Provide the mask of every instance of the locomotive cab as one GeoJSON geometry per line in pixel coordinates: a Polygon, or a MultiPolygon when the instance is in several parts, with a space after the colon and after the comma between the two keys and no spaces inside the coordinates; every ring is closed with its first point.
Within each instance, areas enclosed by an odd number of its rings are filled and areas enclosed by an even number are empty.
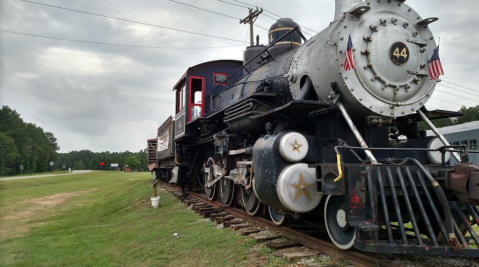
{"type": "Polygon", "coordinates": [[[213,96],[217,95],[224,91],[228,87],[228,83],[235,81],[240,77],[239,74],[235,74],[236,70],[242,67],[242,61],[230,60],[218,60],[216,61],[206,62],[189,68],[175,85],[172,90],[176,91],[175,140],[185,137],[194,137],[199,136],[198,125],[202,119],[206,118],[211,114],[213,102],[212,101],[213,96]]]}

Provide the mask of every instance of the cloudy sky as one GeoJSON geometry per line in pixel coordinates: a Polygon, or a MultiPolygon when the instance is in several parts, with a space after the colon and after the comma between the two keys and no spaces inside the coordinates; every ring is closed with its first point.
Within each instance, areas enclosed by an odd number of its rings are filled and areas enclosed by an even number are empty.
{"type": "MultiPolygon", "coordinates": [[[[202,62],[220,59],[241,59],[249,27],[239,23],[238,19],[247,16],[247,8],[226,3],[246,5],[233,0],[181,0],[177,2],[166,0],[98,0],[61,1],[57,0],[34,0],[39,3],[98,14],[213,36],[209,37],[66,10],[19,0],[0,0],[0,105],[7,105],[19,112],[25,121],[35,123],[46,131],[52,132],[57,137],[61,152],[85,149],[96,151],[138,151],[146,146],[146,139],[155,137],[158,126],[174,112],[174,95],[171,89],[188,67],[202,62]],[[81,41],[140,46],[145,47],[114,46],[66,41],[23,35],[17,33],[81,41]],[[184,3],[223,14],[210,13],[178,3],[184,3]]],[[[436,38],[441,37],[441,58],[446,74],[442,77],[445,82],[438,86],[432,99],[425,105],[429,109],[458,110],[462,105],[471,106],[479,105],[479,57],[477,52],[479,45],[479,1],[475,0],[409,0],[405,2],[425,17],[440,17],[439,21],[431,25],[431,29],[436,38]]],[[[279,0],[275,1],[257,0],[242,1],[260,7],[270,12],[260,16],[255,24],[264,28],[269,28],[277,15],[292,18],[304,27],[319,32],[332,21],[334,13],[334,1],[279,0]]],[[[266,43],[267,31],[255,26],[255,35],[260,34],[260,43],[266,43]]]]}

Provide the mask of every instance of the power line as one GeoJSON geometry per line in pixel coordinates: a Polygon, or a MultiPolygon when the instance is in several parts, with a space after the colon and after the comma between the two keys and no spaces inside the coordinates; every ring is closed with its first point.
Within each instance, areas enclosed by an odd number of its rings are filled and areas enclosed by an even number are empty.
{"type": "Polygon", "coordinates": [[[234,1],[248,6],[253,7],[258,7],[247,3],[236,0],[232,0],[234,1]]]}
{"type": "MultiPolygon", "coordinates": [[[[462,98],[463,98],[465,97],[461,96],[447,92],[441,91],[442,90],[438,88],[437,90],[440,92],[454,96],[462,98]]],[[[468,99],[469,101],[473,101],[479,103],[479,101],[474,100],[472,99],[468,99]]]]}
{"type": "MultiPolygon", "coordinates": [[[[279,18],[282,18],[282,16],[280,16],[268,10],[264,9],[264,11],[273,15],[279,18]]],[[[233,1],[241,3],[247,5],[255,7],[253,5],[243,2],[237,0],[233,0],[233,1]]]]}
{"type": "Polygon", "coordinates": [[[443,80],[441,80],[441,81],[454,85],[458,86],[462,88],[477,92],[477,90],[465,87],[454,83],[443,80]]]}
{"type": "Polygon", "coordinates": [[[46,6],[59,9],[80,13],[97,16],[112,19],[123,21],[150,26],[160,28],[186,33],[203,36],[220,39],[232,41],[239,42],[243,43],[243,41],[234,39],[227,38],[211,35],[194,32],[177,29],[169,27],[162,26],[146,23],[131,20],[115,17],[89,12],[72,9],[46,4],[31,1],[25,0],[19,0],[26,2],[34,4],[46,6]]]}
{"type": "Polygon", "coordinates": [[[250,28],[249,27],[245,27],[247,28],[245,39],[245,43],[243,49],[244,52],[245,50],[247,45],[247,41],[248,35],[250,28]]]}
{"type": "MultiPolygon", "coordinates": [[[[248,9],[255,6],[250,5],[251,7],[244,6],[222,0],[217,0],[220,2],[226,3],[227,4],[234,5],[240,7],[242,7],[248,9]]],[[[261,13],[265,16],[275,21],[277,21],[277,19],[270,16],[264,13],[261,13]]],[[[312,36],[315,35],[308,32],[305,32],[303,28],[302,31],[303,33],[308,35],[312,36]]],[[[256,26],[269,31],[269,30],[255,24],[255,26],[256,26]]],[[[263,11],[265,11],[269,13],[272,13],[268,11],[263,9],[263,11]]],[[[299,25],[302,27],[304,26],[299,25]]],[[[239,2],[238,0],[237,2],[239,2]]],[[[241,1],[240,3],[242,3],[241,1]]],[[[273,12],[272,14],[274,14],[273,12]]]]}
{"type": "Polygon", "coordinates": [[[263,15],[273,20],[277,21],[277,19],[270,16],[264,13],[263,14],[263,15]]]}
{"type": "MultiPolygon", "coordinates": [[[[234,3],[228,2],[223,0],[219,0],[217,1],[232,5],[245,8],[248,9],[250,9],[250,7],[245,6],[236,4],[234,3]]],[[[274,18],[270,16],[265,14],[266,13],[262,13],[263,15],[276,21],[277,19],[274,18]]],[[[255,26],[257,26],[256,23],[255,26]]]]}
{"type": "Polygon", "coordinates": [[[164,49],[200,49],[221,48],[231,47],[244,46],[242,45],[225,46],[209,47],[164,47],[150,46],[132,45],[126,44],[108,43],[91,41],[87,41],[70,39],[59,38],[47,36],[18,32],[5,30],[0,29],[0,31],[5,32],[29,36],[49,39],[65,41],[84,43],[93,44],[107,45],[114,46],[130,47],[141,48],[164,49]]]}
{"type": "MultiPolygon", "coordinates": [[[[217,12],[202,8],[191,5],[177,1],[173,0],[170,0],[170,1],[187,6],[198,9],[208,12],[224,16],[230,18],[237,19],[235,20],[240,20],[242,19],[231,16],[227,15],[217,12]]],[[[264,30],[268,31],[269,30],[261,26],[255,24],[254,26],[255,26],[264,30]]]]}
{"type": "Polygon", "coordinates": [[[446,102],[454,104],[461,106],[465,106],[463,104],[459,104],[454,102],[449,101],[434,97],[431,97],[431,98],[446,102]]]}
{"type": "Polygon", "coordinates": [[[213,11],[198,7],[184,3],[173,0],[170,0],[170,1],[187,6],[198,9],[208,12],[216,14],[227,17],[239,20],[241,20],[242,19],[238,18],[224,14],[217,12],[213,11]]]}
{"type": "MultiPolygon", "coordinates": [[[[249,7],[245,6],[229,2],[222,0],[217,0],[217,1],[232,5],[249,9],[252,7],[256,7],[255,6],[245,3],[239,1],[233,0],[234,1],[251,6],[249,7]]],[[[305,34],[312,36],[314,36],[315,35],[308,32],[305,32],[304,29],[308,29],[308,28],[305,27],[300,25],[299,26],[303,27],[302,32],[305,34]]],[[[261,13],[265,16],[275,21],[277,21],[277,19],[270,16],[264,13],[261,13]]],[[[270,13],[280,18],[282,18],[281,17],[271,12],[264,9],[262,10],[269,13],[270,13]]],[[[258,26],[259,27],[269,31],[269,30],[262,27],[258,26]]],[[[256,23],[255,26],[257,26],[256,23]]],[[[311,30],[309,29],[311,31],[313,30],[311,30]]]]}
{"type": "Polygon", "coordinates": [[[222,0],[217,0],[220,2],[222,2],[228,4],[237,6],[242,7],[248,9],[251,7],[245,7],[247,6],[240,5],[233,3],[222,0]]]}
{"type": "Polygon", "coordinates": [[[479,97],[479,95],[467,92],[456,88],[445,85],[439,83],[438,85],[452,89],[457,90],[457,91],[472,95],[477,96],[479,97]]]}
{"type": "Polygon", "coordinates": [[[282,17],[268,10],[266,10],[266,12],[278,17],[279,18],[280,18],[282,17]]]}
{"type": "MultiPolygon", "coordinates": [[[[283,18],[283,17],[276,14],[263,8],[264,11],[273,15],[277,16],[279,18],[283,18]]],[[[256,7],[255,6],[247,3],[236,0],[232,0],[234,1],[242,4],[248,5],[252,7],[256,7]]],[[[304,26],[300,25],[303,29],[306,29],[316,34],[317,34],[317,32],[304,26]]],[[[310,35],[312,34],[307,33],[310,35]]],[[[274,19],[273,17],[272,19],[274,19]]]]}

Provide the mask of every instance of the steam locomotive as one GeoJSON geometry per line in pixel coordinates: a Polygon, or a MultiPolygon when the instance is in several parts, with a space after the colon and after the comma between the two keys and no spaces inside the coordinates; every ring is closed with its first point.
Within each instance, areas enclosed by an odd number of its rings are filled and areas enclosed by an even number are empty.
{"type": "Polygon", "coordinates": [[[462,115],[458,113],[440,110],[428,111],[424,105],[432,95],[439,78],[430,79],[428,63],[437,46],[428,25],[438,18],[423,18],[401,0],[336,0],[335,20],[325,29],[308,40],[303,36],[300,26],[290,19],[280,19],[269,28],[269,45],[250,45],[244,52],[244,60],[217,60],[190,67],[173,87],[176,97],[176,112],[159,127],[157,138],[148,140],[149,168],[155,179],[187,184],[190,188],[199,185],[211,200],[218,200],[229,206],[240,206],[251,215],[267,214],[279,226],[312,214],[324,222],[328,235],[336,246],[342,249],[356,248],[367,252],[402,253],[479,257],[477,229],[479,222],[479,166],[468,162],[468,153],[478,153],[459,146],[451,146],[429,120],[462,115]],[[433,129],[437,136],[428,138],[417,126],[423,120],[433,129]],[[449,165],[451,155],[460,163],[449,165]]]}

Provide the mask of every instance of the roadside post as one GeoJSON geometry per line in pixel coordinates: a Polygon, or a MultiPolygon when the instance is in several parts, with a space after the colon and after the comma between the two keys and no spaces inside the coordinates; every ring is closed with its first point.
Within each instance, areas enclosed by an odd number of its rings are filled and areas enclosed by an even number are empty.
{"type": "Polygon", "coordinates": [[[24,167],[22,166],[24,165],[20,165],[21,175],[22,175],[24,167]]]}

